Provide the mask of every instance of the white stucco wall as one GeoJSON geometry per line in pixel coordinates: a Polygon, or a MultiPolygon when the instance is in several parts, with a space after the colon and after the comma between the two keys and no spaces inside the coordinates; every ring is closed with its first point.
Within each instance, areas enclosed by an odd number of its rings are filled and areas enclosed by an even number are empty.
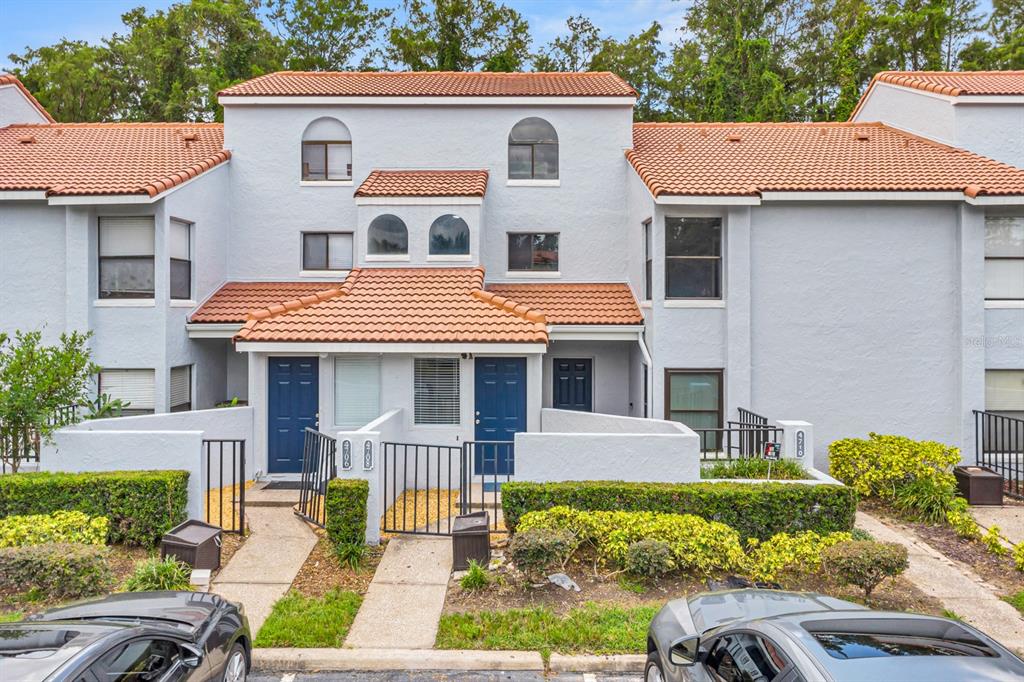
{"type": "Polygon", "coordinates": [[[0,127],[18,123],[48,123],[49,121],[25,96],[17,85],[0,85],[0,127]]]}
{"type": "Polygon", "coordinates": [[[958,103],[955,109],[956,145],[977,153],[1024,169],[1024,97],[1019,102],[1010,104],[980,104],[958,103]]]}
{"type": "Polygon", "coordinates": [[[868,98],[853,120],[860,122],[880,122],[948,144],[956,144],[958,124],[952,103],[945,99],[935,97],[923,92],[877,82],[868,98]]]}
{"type": "MultiPolygon", "coordinates": [[[[67,213],[65,207],[52,207],[41,201],[0,201],[0,332],[12,335],[15,330],[41,330],[45,343],[54,343],[67,328],[65,324],[65,228],[67,213]]],[[[1,96],[8,88],[0,88],[1,96]]]]}
{"type": "Polygon", "coordinates": [[[543,407],[551,407],[553,398],[553,362],[557,359],[590,359],[592,363],[592,399],[594,412],[619,415],[636,415],[636,406],[631,404],[633,397],[631,388],[634,381],[642,381],[642,376],[632,377],[630,369],[630,352],[636,341],[575,341],[565,340],[551,342],[543,359],[544,370],[543,385],[543,407]]]}
{"type": "Polygon", "coordinates": [[[983,340],[973,339],[972,343],[984,343],[985,367],[993,369],[1024,369],[1024,307],[1019,308],[985,309],[985,334],[983,340]]]}

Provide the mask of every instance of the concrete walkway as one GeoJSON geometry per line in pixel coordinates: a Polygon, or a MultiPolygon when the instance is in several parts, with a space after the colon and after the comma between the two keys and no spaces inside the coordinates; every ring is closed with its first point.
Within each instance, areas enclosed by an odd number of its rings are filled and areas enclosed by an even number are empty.
{"type": "Polygon", "coordinates": [[[1024,542],[1024,505],[1006,505],[1004,506],[976,506],[970,508],[970,512],[977,522],[986,530],[993,525],[998,526],[1002,535],[1015,545],[1024,542]]]}
{"type": "Polygon", "coordinates": [[[390,540],[345,642],[345,647],[360,649],[433,649],[439,620],[443,608],[452,565],[451,537],[404,536],[390,540]]]}
{"type": "Polygon", "coordinates": [[[317,536],[306,523],[294,515],[290,507],[279,506],[247,507],[246,516],[250,531],[249,537],[213,581],[211,590],[230,600],[240,602],[244,605],[253,634],[257,633],[277,600],[286,593],[298,572],[317,542],[317,536]]]}
{"type": "Polygon", "coordinates": [[[900,543],[908,549],[910,566],[904,575],[925,593],[939,600],[945,608],[955,613],[966,622],[978,628],[1015,652],[1024,652],[1024,621],[1016,609],[997,597],[998,589],[985,581],[966,565],[952,560],[931,547],[907,529],[896,529],[867,514],[857,511],[856,526],[870,533],[877,541],[900,543]]]}

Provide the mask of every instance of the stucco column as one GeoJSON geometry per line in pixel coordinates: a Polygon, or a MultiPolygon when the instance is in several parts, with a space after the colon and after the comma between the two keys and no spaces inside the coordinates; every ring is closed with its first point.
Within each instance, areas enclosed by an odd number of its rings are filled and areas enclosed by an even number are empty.
{"type": "Polygon", "coordinates": [[[94,271],[91,266],[96,261],[94,249],[91,245],[90,234],[91,211],[86,207],[68,206],[66,210],[65,251],[65,317],[63,331],[72,331],[87,332],[91,327],[89,317],[95,288],[89,273],[94,271]]]}
{"type": "Polygon", "coordinates": [[[154,216],[154,236],[155,240],[154,259],[155,268],[154,277],[154,317],[157,333],[156,338],[160,344],[155,355],[156,360],[154,368],[154,405],[156,413],[170,412],[170,368],[168,360],[168,320],[170,279],[168,250],[169,228],[169,219],[164,201],[160,201],[156,208],[154,216]]]}
{"type": "Polygon", "coordinates": [[[730,418],[734,408],[741,407],[752,409],[751,320],[751,209],[747,206],[734,206],[729,209],[727,216],[725,247],[726,276],[725,282],[726,318],[726,342],[725,401],[726,419],[730,418]]]}
{"type": "Polygon", "coordinates": [[[379,544],[381,520],[388,503],[395,500],[384,500],[384,488],[381,443],[381,433],[376,431],[345,431],[336,433],[337,447],[335,460],[338,478],[362,479],[368,481],[367,515],[365,537],[365,543],[374,545],[379,544]]]}
{"type": "Polygon", "coordinates": [[[959,292],[960,394],[960,410],[961,422],[959,444],[963,461],[973,461],[975,456],[973,410],[983,410],[985,406],[985,315],[984,294],[985,268],[984,251],[985,230],[984,209],[964,203],[959,206],[958,221],[960,268],[959,292]]]}
{"type": "Polygon", "coordinates": [[[527,432],[541,431],[541,412],[543,389],[543,354],[531,354],[526,356],[527,360],[527,432]]]}
{"type": "Polygon", "coordinates": [[[782,441],[782,458],[794,460],[806,469],[814,468],[814,448],[813,425],[807,421],[789,420],[779,420],[775,423],[783,430],[782,441]]]}

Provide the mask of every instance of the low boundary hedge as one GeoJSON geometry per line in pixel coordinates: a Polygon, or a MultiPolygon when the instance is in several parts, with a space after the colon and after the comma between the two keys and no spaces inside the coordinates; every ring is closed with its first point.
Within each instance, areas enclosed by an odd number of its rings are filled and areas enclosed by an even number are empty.
{"type": "Polygon", "coordinates": [[[15,515],[47,514],[63,510],[79,511],[90,516],[106,516],[110,521],[109,542],[146,546],[154,545],[165,532],[186,519],[188,472],[175,470],[156,471],[124,471],[76,473],[44,472],[24,473],[0,476],[0,518],[15,515]]]}
{"type": "Polygon", "coordinates": [[[20,592],[34,589],[40,591],[44,597],[52,599],[75,599],[100,594],[109,590],[113,584],[113,577],[108,562],[108,548],[102,546],[70,543],[53,543],[0,549],[0,589],[12,592],[20,592]]]}
{"type": "Polygon", "coordinates": [[[325,499],[326,525],[327,534],[331,541],[337,545],[353,543],[363,544],[365,540],[369,486],[368,481],[361,479],[345,479],[335,478],[328,483],[325,499]]]}
{"type": "Polygon", "coordinates": [[[549,483],[511,482],[502,485],[502,507],[506,526],[513,532],[521,517],[527,512],[544,510],[561,505],[587,511],[644,511],[695,515],[711,521],[721,522],[737,530],[741,537],[765,540],[778,533],[811,530],[821,534],[851,530],[854,525],[857,497],[853,488],[826,484],[701,482],[697,483],[635,483],[611,481],[586,481],[549,483]]]}

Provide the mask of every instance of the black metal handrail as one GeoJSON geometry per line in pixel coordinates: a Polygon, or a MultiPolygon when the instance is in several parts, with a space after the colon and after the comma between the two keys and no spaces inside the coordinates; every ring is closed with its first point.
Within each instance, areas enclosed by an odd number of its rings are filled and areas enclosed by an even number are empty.
{"type": "Polygon", "coordinates": [[[768,419],[764,416],[742,407],[737,407],[738,417],[737,423],[741,425],[758,426],[763,426],[768,424],[768,419]]]}
{"type": "Polygon", "coordinates": [[[993,412],[974,410],[975,428],[975,458],[976,464],[993,470],[1003,478],[1005,494],[1015,498],[1024,499],[1024,419],[1009,416],[993,412]]]}
{"type": "Polygon", "coordinates": [[[304,432],[303,457],[299,507],[295,513],[306,520],[322,528],[326,526],[326,514],[325,499],[328,482],[337,476],[336,459],[336,439],[311,428],[307,427],[304,432]]]}
{"type": "Polygon", "coordinates": [[[693,429],[700,437],[700,445],[701,459],[709,461],[752,458],[762,456],[765,443],[778,443],[782,441],[783,429],[778,427],[756,426],[740,426],[738,422],[729,421],[726,428],[699,428],[693,429]]]}
{"type": "Polygon", "coordinates": [[[205,517],[206,522],[220,526],[226,532],[245,535],[245,486],[246,482],[245,461],[245,441],[240,439],[204,439],[202,443],[204,460],[206,465],[206,494],[205,517]],[[213,520],[212,495],[217,490],[217,518],[213,520]],[[229,523],[225,524],[225,497],[229,499],[230,510],[229,523]],[[216,458],[216,468],[213,466],[216,458]]]}

